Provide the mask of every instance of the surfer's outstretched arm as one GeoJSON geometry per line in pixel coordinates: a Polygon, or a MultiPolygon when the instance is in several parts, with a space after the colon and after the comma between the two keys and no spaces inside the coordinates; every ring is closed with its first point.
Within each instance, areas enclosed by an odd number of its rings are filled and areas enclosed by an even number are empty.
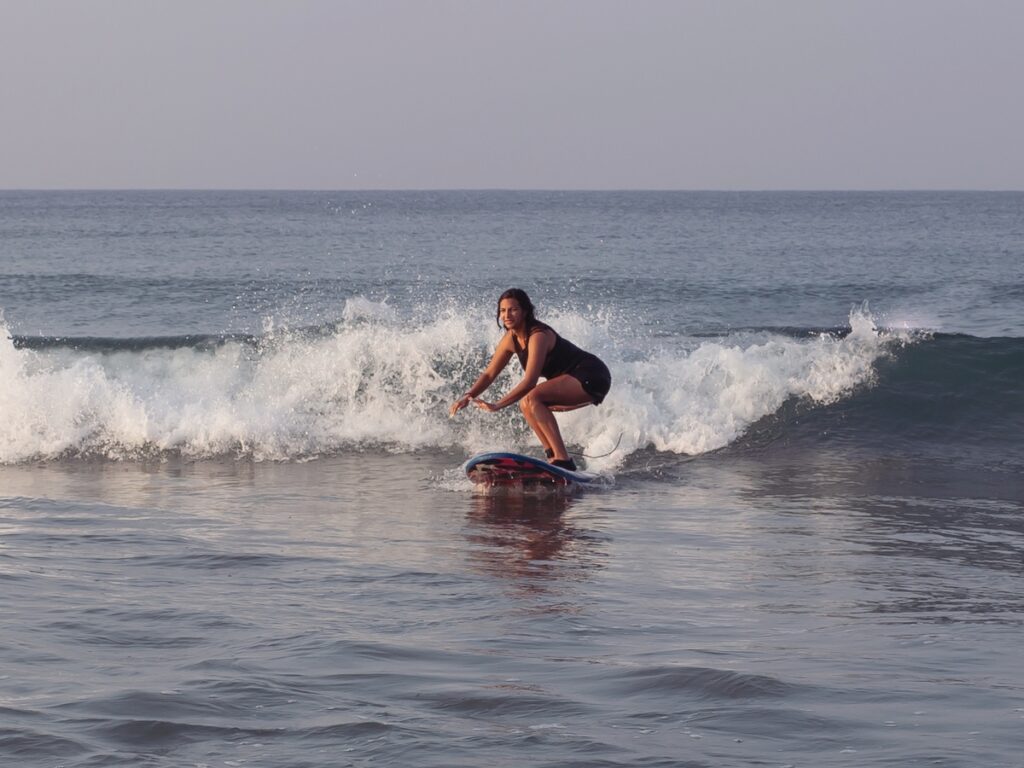
{"type": "Polygon", "coordinates": [[[518,402],[536,387],[541,374],[542,366],[544,360],[553,343],[552,334],[546,333],[535,333],[529,337],[529,355],[523,377],[518,384],[503,397],[495,403],[490,403],[480,400],[476,400],[476,405],[483,410],[495,412],[518,402]]]}
{"type": "Polygon", "coordinates": [[[454,416],[458,411],[463,409],[474,399],[487,390],[496,378],[506,366],[513,353],[513,348],[511,342],[508,338],[510,334],[506,334],[502,339],[486,369],[467,392],[460,397],[450,408],[450,417],[454,416]]]}

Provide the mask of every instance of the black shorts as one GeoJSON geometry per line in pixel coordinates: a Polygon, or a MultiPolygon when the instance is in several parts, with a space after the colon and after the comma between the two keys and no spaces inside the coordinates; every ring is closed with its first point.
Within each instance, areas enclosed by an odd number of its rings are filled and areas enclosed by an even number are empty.
{"type": "Polygon", "coordinates": [[[593,399],[595,405],[600,404],[610,390],[611,382],[610,372],[606,365],[596,356],[588,354],[585,358],[570,369],[567,373],[580,381],[583,388],[593,399]]]}

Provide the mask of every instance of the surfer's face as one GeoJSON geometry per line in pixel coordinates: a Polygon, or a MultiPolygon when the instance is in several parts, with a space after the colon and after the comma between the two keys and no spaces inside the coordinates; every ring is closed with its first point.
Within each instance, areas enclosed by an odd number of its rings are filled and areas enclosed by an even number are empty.
{"type": "Polygon", "coordinates": [[[514,328],[521,324],[523,320],[523,312],[518,301],[510,298],[501,300],[499,307],[499,316],[505,328],[509,329],[514,328]]]}

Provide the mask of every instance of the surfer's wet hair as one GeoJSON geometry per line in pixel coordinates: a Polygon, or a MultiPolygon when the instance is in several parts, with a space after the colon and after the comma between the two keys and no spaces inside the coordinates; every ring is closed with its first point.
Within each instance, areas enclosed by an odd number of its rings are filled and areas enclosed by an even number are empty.
{"type": "Polygon", "coordinates": [[[501,302],[506,299],[513,299],[517,301],[525,316],[525,322],[527,329],[536,322],[534,306],[525,291],[519,288],[512,288],[503,292],[498,300],[496,316],[496,321],[499,328],[503,327],[501,320],[500,309],[501,302]]]}

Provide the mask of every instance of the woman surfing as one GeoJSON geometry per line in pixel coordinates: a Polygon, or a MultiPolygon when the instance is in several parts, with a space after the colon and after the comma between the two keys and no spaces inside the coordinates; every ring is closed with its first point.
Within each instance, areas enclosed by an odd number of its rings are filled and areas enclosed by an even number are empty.
{"type": "Polygon", "coordinates": [[[499,298],[496,320],[505,331],[487,367],[470,389],[450,407],[451,417],[472,402],[484,411],[495,412],[518,402],[525,419],[543,445],[546,457],[555,466],[574,471],[576,464],[568,455],[553,412],[569,411],[588,405],[601,403],[610,389],[611,377],[607,366],[596,356],[579,348],[561,337],[549,326],[536,319],[534,307],[527,294],[520,288],[506,290],[499,298]],[[507,365],[513,354],[518,357],[524,372],[522,379],[510,392],[495,403],[479,399],[507,365]]]}

